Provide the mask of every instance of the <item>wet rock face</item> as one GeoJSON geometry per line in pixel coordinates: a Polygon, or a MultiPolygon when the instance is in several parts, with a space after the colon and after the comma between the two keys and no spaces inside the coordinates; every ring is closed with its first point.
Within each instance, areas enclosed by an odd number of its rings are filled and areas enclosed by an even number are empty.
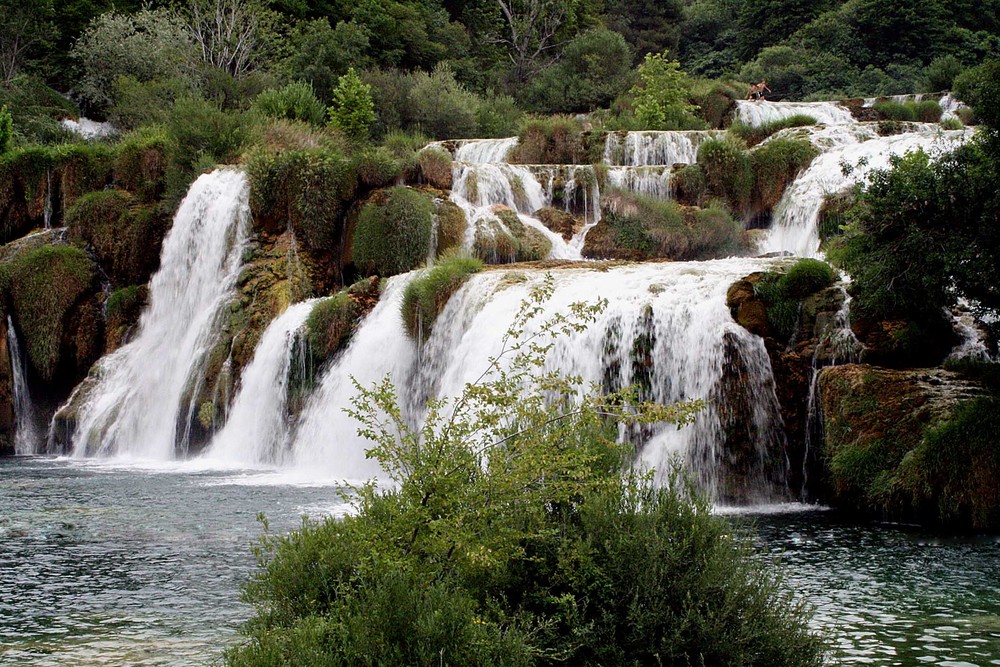
{"type": "Polygon", "coordinates": [[[821,458],[830,483],[831,501],[864,515],[941,526],[951,529],[997,529],[1000,525],[1000,493],[996,477],[1000,472],[1000,456],[996,455],[995,432],[984,433],[987,424],[997,422],[997,402],[979,382],[942,369],[897,370],[854,364],[823,369],[819,382],[824,428],[821,458]]]}

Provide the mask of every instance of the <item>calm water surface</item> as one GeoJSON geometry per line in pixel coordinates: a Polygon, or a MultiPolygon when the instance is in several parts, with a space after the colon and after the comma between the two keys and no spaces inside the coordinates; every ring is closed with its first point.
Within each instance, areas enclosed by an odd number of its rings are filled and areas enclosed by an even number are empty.
{"type": "MultiPolygon", "coordinates": [[[[272,473],[200,471],[184,465],[153,470],[52,459],[0,459],[0,665],[218,665],[220,650],[237,639],[237,629],[251,611],[237,599],[240,584],[255,565],[249,548],[260,530],[256,514],[265,511],[275,531],[297,526],[301,516],[344,511],[343,500],[337,487],[289,484],[272,473]]],[[[815,624],[829,639],[834,664],[978,666],[1000,665],[1000,541],[994,538],[942,540],[897,527],[850,525],[829,512],[789,511],[754,515],[762,546],[785,562],[788,586],[816,606],[815,624]]]]}

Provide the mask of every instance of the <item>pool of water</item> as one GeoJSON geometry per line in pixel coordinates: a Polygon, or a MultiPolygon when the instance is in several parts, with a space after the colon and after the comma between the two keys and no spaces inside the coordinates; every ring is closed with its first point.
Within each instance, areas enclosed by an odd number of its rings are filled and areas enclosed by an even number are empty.
{"type": "MultiPolygon", "coordinates": [[[[234,640],[250,609],[239,601],[239,586],[255,565],[250,546],[261,531],[256,514],[266,512],[273,531],[296,527],[302,515],[317,516],[345,511],[339,487],[301,484],[272,472],[200,470],[186,464],[164,467],[87,463],[68,460],[0,458],[0,665],[218,665],[221,651],[234,640]]],[[[741,515],[755,523],[763,548],[783,561],[788,587],[815,607],[814,625],[828,638],[833,664],[979,666],[1000,664],[1000,542],[995,538],[939,539],[902,527],[857,525],[840,520],[834,513],[790,507],[741,515]]]]}

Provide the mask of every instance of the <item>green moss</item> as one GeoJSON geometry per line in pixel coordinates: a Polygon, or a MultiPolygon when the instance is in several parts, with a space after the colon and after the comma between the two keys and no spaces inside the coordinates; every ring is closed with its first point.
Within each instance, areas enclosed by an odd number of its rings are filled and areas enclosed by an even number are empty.
{"type": "Polygon", "coordinates": [[[346,290],[317,302],[306,320],[307,337],[310,353],[317,364],[322,363],[346,345],[357,321],[359,307],[346,290]]]}
{"type": "Polygon", "coordinates": [[[354,235],[353,258],[356,265],[363,273],[385,277],[412,270],[426,260],[431,239],[433,204],[429,197],[415,190],[403,187],[395,187],[388,190],[384,198],[367,203],[362,207],[354,235]]]}
{"type": "Polygon", "coordinates": [[[452,185],[452,158],[447,152],[436,148],[429,148],[421,151],[417,156],[420,172],[423,180],[437,188],[444,190],[450,189],[452,185]]]}
{"type": "Polygon", "coordinates": [[[789,117],[769,122],[758,126],[735,123],[729,128],[729,132],[737,136],[749,146],[754,146],[762,142],[773,134],[783,129],[815,125],[817,121],[814,117],[803,114],[796,114],[789,117]]]}
{"type": "Polygon", "coordinates": [[[492,264],[526,261],[534,261],[547,258],[551,252],[551,240],[539,230],[524,224],[517,213],[510,209],[502,209],[495,212],[499,222],[486,223],[485,227],[476,231],[473,253],[477,257],[492,264]]]}
{"type": "Polygon", "coordinates": [[[707,191],[724,199],[733,211],[740,214],[748,210],[754,187],[754,177],[751,160],[746,151],[745,142],[729,136],[723,139],[710,139],[701,144],[698,151],[697,162],[703,172],[707,191]]]}
{"type": "Polygon", "coordinates": [[[464,211],[456,204],[449,200],[443,200],[438,204],[437,213],[438,222],[437,237],[437,247],[436,252],[439,257],[450,250],[462,248],[464,241],[467,223],[464,211]]]}
{"type": "Polygon", "coordinates": [[[697,164],[691,164],[683,167],[673,174],[672,185],[677,201],[690,205],[700,205],[707,193],[707,186],[703,168],[697,164]]]}
{"type": "Polygon", "coordinates": [[[776,206],[786,188],[795,178],[820,153],[808,140],[775,138],[751,152],[750,157],[754,180],[753,209],[758,210],[768,210],[776,206]]]}
{"type": "Polygon", "coordinates": [[[787,341],[792,337],[798,323],[801,301],[805,298],[832,285],[838,279],[834,269],[822,261],[813,259],[800,259],[784,273],[769,272],[754,285],[754,294],[766,305],[769,328],[776,338],[787,341]]]}
{"type": "Polygon", "coordinates": [[[464,284],[468,277],[482,269],[483,263],[480,259],[459,255],[448,255],[427,272],[409,283],[404,293],[401,309],[404,323],[411,337],[425,341],[430,335],[437,317],[443,310],[451,296],[464,284]]]}
{"type": "Polygon", "coordinates": [[[113,177],[115,153],[113,147],[103,144],[87,143],[66,145],[58,148],[58,161],[60,166],[62,198],[66,206],[72,205],[78,198],[86,193],[102,189],[111,183],[113,177]]]}
{"type": "Polygon", "coordinates": [[[831,266],[820,260],[806,258],[798,260],[795,264],[790,267],[781,280],[781,288],[786,295],[793,298],[801,299],[832,285],[837,280],[837,274],[831,266]]]}
{"type": "Polygon", "coordinates": [[[746,84],[740,82],[703,79],[693,81],[691,92],[691,100],[698,108],[695,113],[704,120],[712,128],[722,128],[736,106],[736,101],[743,99],[747,96],[748,88],[746,84]]]}
{"type": "Polygon", "coordinates": [[[17,325],[23,337],[28,359],[41,378],[47,382],[53,379],[59,366],[61,345],[67,318],[73,309],[87,294],[94,291],[98,269],[83,250],[70,246],[43,246],[28,251],[2,266],[2,277],[17,325]]]}

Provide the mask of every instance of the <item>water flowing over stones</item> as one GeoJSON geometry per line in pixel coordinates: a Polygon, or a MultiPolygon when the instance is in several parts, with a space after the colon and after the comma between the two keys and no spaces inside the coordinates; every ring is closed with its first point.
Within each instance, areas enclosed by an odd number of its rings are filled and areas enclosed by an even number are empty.
{"type": "Polygon", "coordinates": [[[7,321],[7,346],[9,351],[12,380],[15,436],[14,441],[14,452],[19,455],[30,455],[36,453],[39,442],[39,436],[35,421],[36,417],[34,408],[27,384],[25,361],[22,356],[19,343],[12,319],[8,314],[7,321]]]}
{"type": "Polygon", "coordinates": [[[634,132],[610,132],[605,140],[604,159],[610,165],[638,167],[642,166],[688,164],[696,163],[698,147],[705,140],[725,134],[714,131],[636,131],[634,132]]]}
{"type": "Polygon", "coordinates": [[[205,355],[211,347],[217,321],[235,286],[247,237],[248,185],[246,175],[237,170],[219,170],[197,178],[178,210],[172,228],[164,240],[160,268],[150,283],[150,306],[143,314],[134,340],[99,362],[93,383],[82,400],[72,444],[75,455],[119,455],[163,460],[173,458],[177,451],[186,451],[186,429],[195,408],[190,398],[202,379],[205,355]]]}
{"type": "Polygon", "coordinates": [[[746,100],[739,100],[737,104],[736,116],[740,123],[752,126],[760,126],[779,121],[798,115],[804,115],[812,117],[819,123],[831,125],[838,124],[851,124],[855,122],[854,118],[849,109],[835,102],[777,102],[746,100]]]}
{"type": "MultiPolygon", "coordinates": [[[[783,467],[780,423],[767,354],[761,341],[734,323],[724,302],[728,286],[742,275],[768,267],[768,260],[726,260],[709,262],[636,265],[601,271],[579,268],[554,271],[555,293],[543,306],[544,318],[566,310],[572,302],[593,301],[598,294],[609,299],[608,309],[584,333],[558,341],[549,361],[551,368],[615,389],[637,383],[648,399],[664,403],[702,398],[709,404],[689,428],[660,427],[638,434],[622,429],[620,437],[635,444],[640,463],[664,471],[673,454],[688,462],[705,489],[716,497],[746,500],[749,495],[770,496],[775,491],[765,484],[776,457],[783,467]],[[749,452],[735,453],[727,448],[728,406],[741,402],[753,406],[748,419],[739,418],[749,452]],[[747,479],[734,483],[725,462],[730,458],[749,459],[749,466],[738,474],[747,479]],[[729,362],[735,357],[745,372],[733,375],[729,362]]],[[[366,386],[389,375],[398,391],[406,419],[415,426],[422,422],[427,398],[456,396],[483,372],[487,359],[500,353],[505,332],[532,286],[544,278],[541,271],[519,272],[519,282],[511,282],[504,271],[488,271],[474,276],[449,302],[436,321],[430,338],[419,345],[405,335],[399,311],[401,296],[412,275],[393,278],[379,304],[360,326],[349,347],[327,372],[304,413],[293,446],[294,465],[305,471],[322,471],[334,479],[360,479],[379,472],[363,453],[368,444],[356,434],[356,425],[342,414],[355,392],[351,378],[366,386]]]]}
{"type": "Polygon", "coordinates": [[[293,364],[300,364],[296,377],[303,377],[305,348],[303,337],[303,327],[316,301],[310,300],[291,306],[271,323],[265,331],[255,351],[253,359],[242,374],[240,387],[223,429],[215,436],[205,456],[210,459],[245,465],[282,464],[287,445],[290,418],[288,407],[293,364]]]}

